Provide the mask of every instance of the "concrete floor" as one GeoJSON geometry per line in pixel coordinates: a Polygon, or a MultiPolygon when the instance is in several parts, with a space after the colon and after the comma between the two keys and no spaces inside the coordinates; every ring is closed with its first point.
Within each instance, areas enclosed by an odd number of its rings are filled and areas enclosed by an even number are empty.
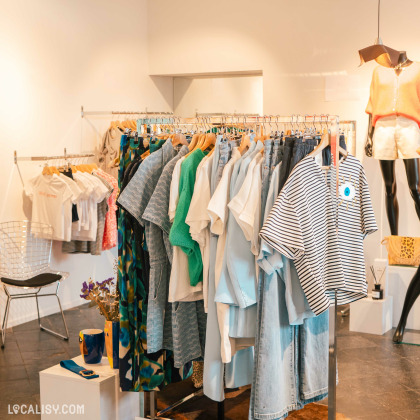
{"type": "MultiPolygon", "coordinates": [[[[338,353],[339,383],[337,391],[337,408],[341,419],[379,419],[383,420],[400,419],[412,420],[420,418],[420,347],[407,345],[393,345],[391,332],[383,336],[377,336],[348,332],[348,318],[339,317],[338,334],[338,353]]],[[[5,350],[0,350],[0,419],[21,419],[25,420],[40,419],[38,415],[8,415],[8,404],[39,404],[39,379],[38,372],[66,359],[79,355],[78,334],[82,328],[103,328],[103,319],[96,310],[85,305],[65,312],[71,339],[65,342],[39,330],[35,321],[24,324],[7,331],[5,350]]],[[[182,406],[172,417],[179,419],[216,419],[217,404],[202,396],[182,406]]],[[[249,388],[228,392],[225,407],[226,419],[238,420],[247,419],[249,395],[249,388]]],[[[193,390],[190,380],[161,392],[158,404],[162,408],[193,390]]],[[[303,410],[292,414],[289,418],[314,420],[326,419],[326,407],[322,405],[311,405],[303,410]]],[[[56,314],[46,318],[44,322],[45,326],[57,329],[62,329],[61,318],[56,314]]]]}

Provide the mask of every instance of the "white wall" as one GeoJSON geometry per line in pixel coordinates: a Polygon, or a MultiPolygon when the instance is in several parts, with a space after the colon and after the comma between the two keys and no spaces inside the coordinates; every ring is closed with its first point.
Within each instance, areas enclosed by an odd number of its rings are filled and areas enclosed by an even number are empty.
{"type": "MultiPolygon", "coordinates": [[[[160,22],[149,26],[149,51],[151,74],[191,74],[196,73],[250,71],[261,70],[263,74],[263,113],[288,115],[296,113],[302,114],[323,113],[338,114],[341,119],[357,120],[358,157],[363,160],[371,188],[376,216],[379,222],[383,208],[383,186],[378,162],[364,157],[363,146],[367,130],[367,118],[364,112],[368,98],[371,73],[376,64],[370,63],[359,68],[358,50],[371,44],[376,37],[377,0],[353,0],[294,0],[262,1],[244,0],[198,2],[193,0],[181,0],[174,2],[155,0],[148,2],[149,22],[160,22]],[[325,86],[331,82],[343,87],[338,98],[325,98],[325,86]],[[166,31],[161,28],[172,28],[166,31]]],[[[396,49],[405,49],[411,59],[420,60],[420,27],[418,23],[420,3],[414,0],[402,0],[398,2],[387,0],[382,2],[381,23],[381,36],[385,44],[396,49]]],[[[408,189],[402,162],[397,162],[397,171],[400,207],[400,235],[420,235],[420,226],[408,189]]],[[[382,230],[366,240],[367,258],[369,263],[381,253],[380,237],[389,234],[388,222],[383,218],[381,224],[382,230]]]]}
{"type": "MultiPolygon", "coordinates": [[[[81,104],[88,110],[154,110],[163,111],[172,109],[172,81],[149,77],[147,46],[147,5],[145,0],[122,0],[117,2],[96,0],[17,0],[1,2],[0,25],[0,147],[0,189],[2,198],[0,206],[0,221],[23,219],[22,184],[13,161],[13,149],[21,156],[62,154],[64,146],[71,153],[94,150],[99,144],[101,135],[109,124],[109,117],[80,119],[81,104]]],[[[70,256],[61,254],[59,244],[54,244],[52,267],[72,273],[63,284],[61,294],[64,308],[85,302],[79,298],[81,283],[92,276],[100,280],[112,275],[112,263],[117,251],[105,252],[102,256],[78,255],[70,256]]],[[[35,317],[35,302],[31,299],[13,302],[9,319],[10,326],[35,317]]],[[[21,169],[24,180],[41,171],[37,163],[21,163],[21,169]]],[[[54,298],[46,298],[43,302],[44,314],[58,310],[54,298]]],[[[4,295],[0,295],[0,314],[4,309],[4,295]]]]}
{"type": "Polygon", "coordinates": [[[174,78],[174,111],[175,115],[185,117],[194,117],[196,113],[237,113],[262,114],[263,108],[263,76],[242,76],[240,77],[218,77],[194,78],[178,77],[174,78]]]}

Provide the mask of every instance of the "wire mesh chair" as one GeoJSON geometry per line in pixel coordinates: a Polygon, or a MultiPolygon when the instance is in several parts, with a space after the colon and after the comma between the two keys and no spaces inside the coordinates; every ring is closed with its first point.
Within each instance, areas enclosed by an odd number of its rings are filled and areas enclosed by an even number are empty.
{"type": "Polygon", "coordinates": [[[68,330],[58,293],[60,282],[69,276],[69,273],[53,271],[50,266],[53,230],[51,226],[42,223],[27,221],[12,221],[0,223],[0,279],[7,297],[1,332],[2,348],[4,347],[10,304],[12,300],[26,298],[35,297],[37,308],[38,321],[40,329],[65,340],[69,338],[68,330]],[[42,326],[40,316],[38,298],[46,296],[56,296],[67,335],[63,335],[42,326]],[[41,289],[57,282],[55,293],[39,294],[41,289]],[[30,292],[13,294],[9,291],[9,287],[24,289],[30,292]]]}

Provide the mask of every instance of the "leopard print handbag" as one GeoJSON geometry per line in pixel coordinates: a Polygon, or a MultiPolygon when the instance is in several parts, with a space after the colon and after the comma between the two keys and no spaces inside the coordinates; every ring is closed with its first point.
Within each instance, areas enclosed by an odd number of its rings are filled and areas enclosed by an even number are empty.
{"type": "Polygon", "coordinates": [[[390,265],[395,265],[420,266],[420,237],[405,237],[393,235],[384,238],[381,243],[387,247],[388,255],[388,261],[390,265]]]}

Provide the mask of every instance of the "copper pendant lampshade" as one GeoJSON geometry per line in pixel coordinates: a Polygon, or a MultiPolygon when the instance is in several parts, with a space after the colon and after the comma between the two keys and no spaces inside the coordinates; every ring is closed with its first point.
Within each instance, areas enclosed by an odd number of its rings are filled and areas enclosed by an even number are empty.
{"type": "Polygon", "coordinates": [[[382,41],[379,35],[380,13],[380,0],[378,0],[378,36],[374,44],[360,50],[359,51],[360,61],[361,59],[360,65],[361,65],[369,61],[374,60],[382,66],[387,67],[394,67],[398,64],[400,52],[387,46],[383,45],[382,41]]]}

